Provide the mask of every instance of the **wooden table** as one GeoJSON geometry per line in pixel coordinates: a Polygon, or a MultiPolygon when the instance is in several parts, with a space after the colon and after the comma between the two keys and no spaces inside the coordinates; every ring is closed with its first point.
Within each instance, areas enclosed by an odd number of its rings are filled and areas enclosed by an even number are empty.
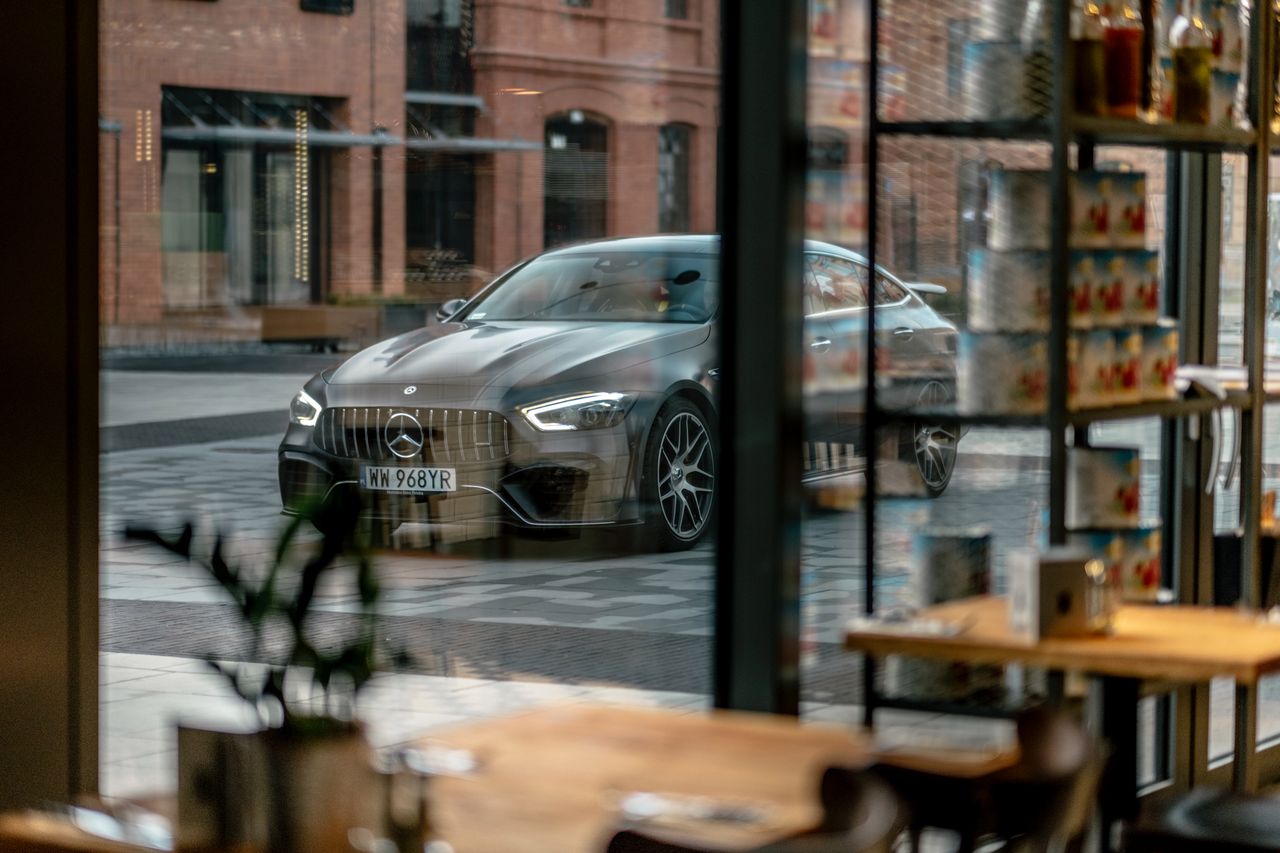
{"type": "MultiPolygon", "coordinates": [[[[599,853],[619,823],[617,805],[620,794],[638,791],[692,794],[764,806],[769,818],[753,825],[690,823],[677,828],[681,834],[727,850],[757,846],[811,828],[820,818],[817,790],[822,771],[829,766],[864,767],[873,760],[870,738],[846,727],[800,723],[793,718],[730,712],[682,713],[610,706],[570,705],[545,708],[433,732],[421,742],[470,749],[482,764],[472,777],[435,777],[430,784],[431,815],[442,835],[461,853],[487,853],[504,850],[599,853]]],[[[139,848],[91,839],[65,825],[37,815],[0,816],[0,851],[135,853],[139,848]]]]}
{"type": "Polygon", "coordinates": [[[716,826],[701,833],[706,839],[730,848],[756,846],[814,826],[820,816],[816,791],[822,771],[831,764],[862,768],[872,760],[869,738],[843,727],[804,725],[793,719],[741,713],[679,714],[642,709],[596,706],[561,706],[436,732],[424,741],[472,750],[483,763],[483,770],[473,779],[443,778],[433,781],[432,805],[442,833],[460,852],[511,849],[516,838],[522,851],[600,851],[617,824],[616,801],[621,793],[636,791],[683,793],[767,804],[773,817],[761,827],[716,826]]]}
{"type": "MultiPolygon", "coordinates": [[[[846,632],[845,648],[876,655],[900,654],[977,663],[1021,664],[1053,670],[1067,670],[1137,681],[1206,682],[1215,677],[1226,676],[1236,679],[1235,753],[1234,782],[1238,789],[1251,791],[1257,788],[1256,740],[1258,679],[1269,673],[1280,671],[1280,626],[1258,622],[1256,615],[1235,609],[1186,606],[1122,606],[1116,615],[1112,635],[1031,641],[1010,632],[1006,599],[988,596],[961,600],[926,608],[915,614],[920,620],[937,620],[960,629],[954,636],[909,634],[898,630],[860,629],[846,632]]],[[[1116,711],[1132,714],[1131,708],[1116,711]]]]}

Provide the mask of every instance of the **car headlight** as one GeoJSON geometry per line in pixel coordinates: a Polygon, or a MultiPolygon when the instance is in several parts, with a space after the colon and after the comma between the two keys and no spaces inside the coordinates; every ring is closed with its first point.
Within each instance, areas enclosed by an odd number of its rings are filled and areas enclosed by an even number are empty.
{"type": "Polygon", "coordinates": [[[611,427],[622,421],[630,407],[633,398],[621,393],[596,392],[565,397],[520,408],[520,412],[532,426],[541,431],[555,431],[584,430],[611,427]]]}
{"type": "Polygon", "coordinates": [[[315,425],[323,407],[304,390],[298,393],[293,400],[290,407],[290,418],[292,422],[304,426],[310,427],[315,425]]]}

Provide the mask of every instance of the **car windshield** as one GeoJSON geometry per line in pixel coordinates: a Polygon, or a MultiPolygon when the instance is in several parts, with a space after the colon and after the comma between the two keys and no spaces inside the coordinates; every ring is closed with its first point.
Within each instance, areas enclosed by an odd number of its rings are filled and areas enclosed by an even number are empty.
{"type": "Polygon", "coordinates": [[[702,323],[713,316],[718,306],[717,256],[713,255],[656,252],[560,253],[535,259],[516,270],[466,312],[465,320],[585,320],[590,321],[702,323]]]}

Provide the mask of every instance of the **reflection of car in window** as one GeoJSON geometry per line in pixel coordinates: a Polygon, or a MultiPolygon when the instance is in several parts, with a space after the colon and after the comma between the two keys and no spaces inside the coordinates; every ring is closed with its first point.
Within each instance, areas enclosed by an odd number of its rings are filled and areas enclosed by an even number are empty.
{"type": "MultiPolygon", "coordinates": [[[[339,490],[359,494],[369,514],[392,528],[406,520],[460,526],[498,522],[557,529],[640,524],[648,530],[644,540],[659,548],[689,548],[703,537],[711,520],[719,473],[715,389],[718,361],[715,320],[721,298],[716,237],[675,236],[608,240],[546,252],[508,271],[462,306],[450,306],[445,321],[374,345],[310,380],[295,400],[279,456],[280,487],[286,511],[339,490]]],[[[810,244],[806,282],[806,333],[826,337],[822,355],[849,362],[865,348],[865,261],[832,245],[810,244]]],[[[954,366],[943,336],[953,330],[905,287],[889,279],[885,290],[903,301],[884,312],[889,321],[920,330],[914,343],[890,340],[891,364],[901,374],[893,381],[917,395],[931,383],[953,388],[954,366]],[[911,364],[934,372],[909,377],[911,364]]],[[[824,356],[822,369],[805,381],[813,412],[809,442],[858,444],[861,412],[855,370],[836,383],[824,356]]],[[[931,451],[926,442],[918,467],[927,486],[931,451]]],[[[946,488],[935,475],[929,494],[946,488]]],[[[918,446],[914,432],[903,446],[918,446]]]]}

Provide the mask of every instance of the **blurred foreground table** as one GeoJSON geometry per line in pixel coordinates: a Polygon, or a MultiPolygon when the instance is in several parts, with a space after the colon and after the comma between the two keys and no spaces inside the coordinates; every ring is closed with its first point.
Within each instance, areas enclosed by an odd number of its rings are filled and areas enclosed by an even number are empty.
{"type": "MultiPolygon", "coordinates": [[[[760,806],[765,818],[758,822],[688,821],[663,825],[726,850],[756,846],[809,829],[819,821],[818,783],[826,766],[865,767],[873,759],[870,740],[860,732],[837,726],[802,724],[793,718],[730,712],[686,713],[608,706],[570,705],[544,708],[434,732],[421,739],[421,746],[442,745],[471,751],[481,764],[476,774],[464,777],[434,777],[429,786],[432,819],[440,834],[460,853],[512,850],[564,853],[600,851],[619,824],[619,798],[633,792],[694,795],[728,803],[760,806]]],[[[0,815],[0,851],[118,853],[143,849],[94,839],[47,815],[0,815]]]]}
{"type": "Polygon", "coordinates": [[[869,738],[847,728],[802,724],[791,718],[730,712],[688,714],[608,706],[558,706],[436,732],[422,741],[471,750],[483,765],[475,778],[442,778],[432,781],[432,817],[458,852],[512,849],[556,851],[599,851],[618,823],[618,799],[626,793],[640,791],[704,796],[728,802],[758,803],[766,807],[770,817],[758,825],[702,824],[682,826],[680,831],[731,847],[756,846],[812,827],[820,818],[817,794],[821,773],[827,766],[865,767],[872,759],[869,738]]]}
{"type": "Polygon", "coordinates": [[[897,654],[974,663],[1019,664],[1056,671],[1076,671],[1102,677],[1104,687],[1103,734],[1111,741],[1113,766],[1128,780],[1126,796],[1136,804],[1137,752],[1137,704],[1141,682],[1205,683],[1216,677],[1234,677],[1236,684],[1234,787],[1243,791],[1257,790],[1257,683],[1262,676],[1280,670],[1280,626],[1260,621],[1258,614],[1237,609],[1174,605],[1125,605],[1118,610],[1111,635],[1031,640],[1010,631],[1007,602],[1003,597],[983,596],[946,603],[918,610],[910,621],[899,623],[856,622],[845,635],[845,648],[878,656],[897,654]]]}

